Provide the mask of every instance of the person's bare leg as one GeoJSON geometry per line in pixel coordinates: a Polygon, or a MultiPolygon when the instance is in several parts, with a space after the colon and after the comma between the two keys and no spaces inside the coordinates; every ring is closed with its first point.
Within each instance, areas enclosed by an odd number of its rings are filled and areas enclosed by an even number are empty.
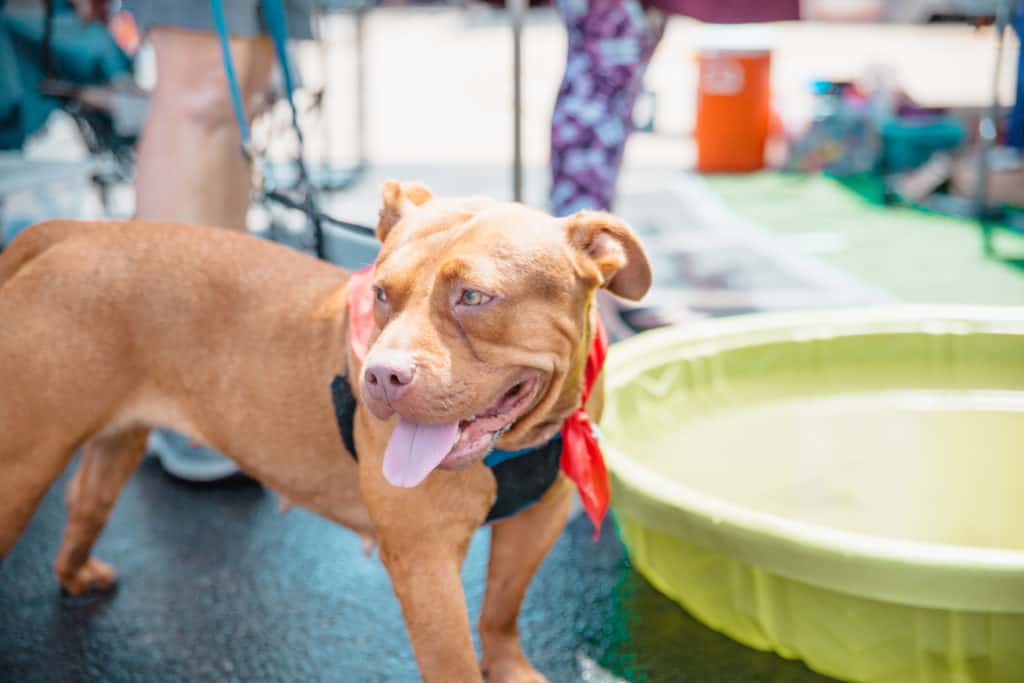
{"type": "MultiPolygon", "coordinates": [[[[156,55],[157,80],[147,119],[139,144],[135,182],[137,219],[217,226],[243,231],[251,194],[252,169],[240,152],[241,136],[234,112],[217,36],[212,33],[157,26],[147,33],[156,55]]],[[[165,430],[154,430],[148,449],[156,454],[167,471],[189,480],[213,480],[233,474],[238,468],[210,449],[188,445],[185,439],[165,430]]],[[[274,63],[272,43],[265,37],[231,39],[233,61],[250,120],[266,92],[274,63]]]]}
{"type": "MultiPolygon", "coordinates": [[[[136,180],[136,218],[170,221],[243,229],[251,192],[251,169],[240,153],[240,134],[233,110],[217,37],[214,33],[157,27],[148,33],[156,55],[157,81],[146,122],[139,145],[136,180]]],[[[274,62],[272,43],[265,37],[231,39],[233,57],[248,114],[252,116],[254,105],[266,91],[274,62]]]]}

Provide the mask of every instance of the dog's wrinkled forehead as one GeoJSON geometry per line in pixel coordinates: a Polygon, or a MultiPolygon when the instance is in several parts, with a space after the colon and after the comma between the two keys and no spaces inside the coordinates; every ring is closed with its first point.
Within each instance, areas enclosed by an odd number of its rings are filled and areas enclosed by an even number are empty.
{"type": "Polygon", "coordinates": [[[437,200],[407,216],[396,225],[378,259],[378,280],[400,281],[408,287],[427,287],[438,280],[478,288],[492,295],[511,296],[526,288],[540,295],[551,295],[571,289],[576,279],[569,255],[554,219],[544,213],[519,206],[482,201],[443,201],[437,200]]]}
{"type": "Polygon", "coordinates": [[[649,261],[637,237],[624,221],[601,211],[582,211],[560,219],[519,204],[502,203],[484,199],[437,199],[422,184],[387,181],[382,188],[383,204],[376,233],[383,245],[378,261],[378,276],[397,276],[401,273],[432,273],[451,280],[463,279],[485,288],[489,281],[496,287],[529,286],[532,291],[553,294],[566,289],[602,287],[623,298],[639,301],[650,287],[652,276],[649,261]]]}

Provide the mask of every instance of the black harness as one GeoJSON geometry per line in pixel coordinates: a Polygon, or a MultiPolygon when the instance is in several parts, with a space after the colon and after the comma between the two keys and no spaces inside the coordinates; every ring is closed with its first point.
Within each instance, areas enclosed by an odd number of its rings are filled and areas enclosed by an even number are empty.
{"type": "MultiPolygon", "coordinates": [[[[563,439],[559,435],[539,448],[516,451],[493,451],[485,457],[484,463],[491,468],[497,484],[497,496],[485,522],[489,522],[512,515],[539,500],[555,481],[559,471],[563,439]]],[[[354,419],[357,401],[346,378],[342,376],[335,376],[331,383],[331,390],[337,424],[343,444],[354,459],[358,460],[354,436],[354,419]]]]}

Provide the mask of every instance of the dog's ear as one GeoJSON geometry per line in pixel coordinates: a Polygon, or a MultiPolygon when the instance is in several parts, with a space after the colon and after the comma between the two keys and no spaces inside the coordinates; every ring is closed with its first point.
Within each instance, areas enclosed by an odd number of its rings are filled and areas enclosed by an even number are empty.
{"type": "Polygon", "coordinates": [[[563,219],[568,242],[581,257],[581,264],[587,274],[596,281],[596,285],[605,288],[612,293],[629,300],[639,300],[646,294],[652,283],[651,267],[644,250],[632,229],[622,220],[605,212],[595,211],[581,211],[563,219]]]}
{"type": "Polygon", "coordinates": [[[383,183],[381,190],[382,202],[376,234],[377,238],[383,243],[391,230],[409,209],[425,203],[432,198],[432,193],[426,186],[418,182],[410,182],[402,183],[392,180],[388,180],[383,183]]]}

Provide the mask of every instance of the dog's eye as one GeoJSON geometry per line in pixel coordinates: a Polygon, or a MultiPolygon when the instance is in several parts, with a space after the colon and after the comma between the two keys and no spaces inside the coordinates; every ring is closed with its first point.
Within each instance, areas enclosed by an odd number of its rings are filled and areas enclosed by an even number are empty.
{"type": "Polygon", "coordinates": [[[478,306],[489,302],[493,297],[485,294],[477,290],[468,289],[463,291],[458,302],[459,304],[469,306],[478,306]]]}
{"type": "Polygon", "coordinates": [[[380,287],[375,287],[374,289],[375,297],[377,301],[383,303],[387,303],[388,299],[387,295],[384,289],[380,287]]]}

